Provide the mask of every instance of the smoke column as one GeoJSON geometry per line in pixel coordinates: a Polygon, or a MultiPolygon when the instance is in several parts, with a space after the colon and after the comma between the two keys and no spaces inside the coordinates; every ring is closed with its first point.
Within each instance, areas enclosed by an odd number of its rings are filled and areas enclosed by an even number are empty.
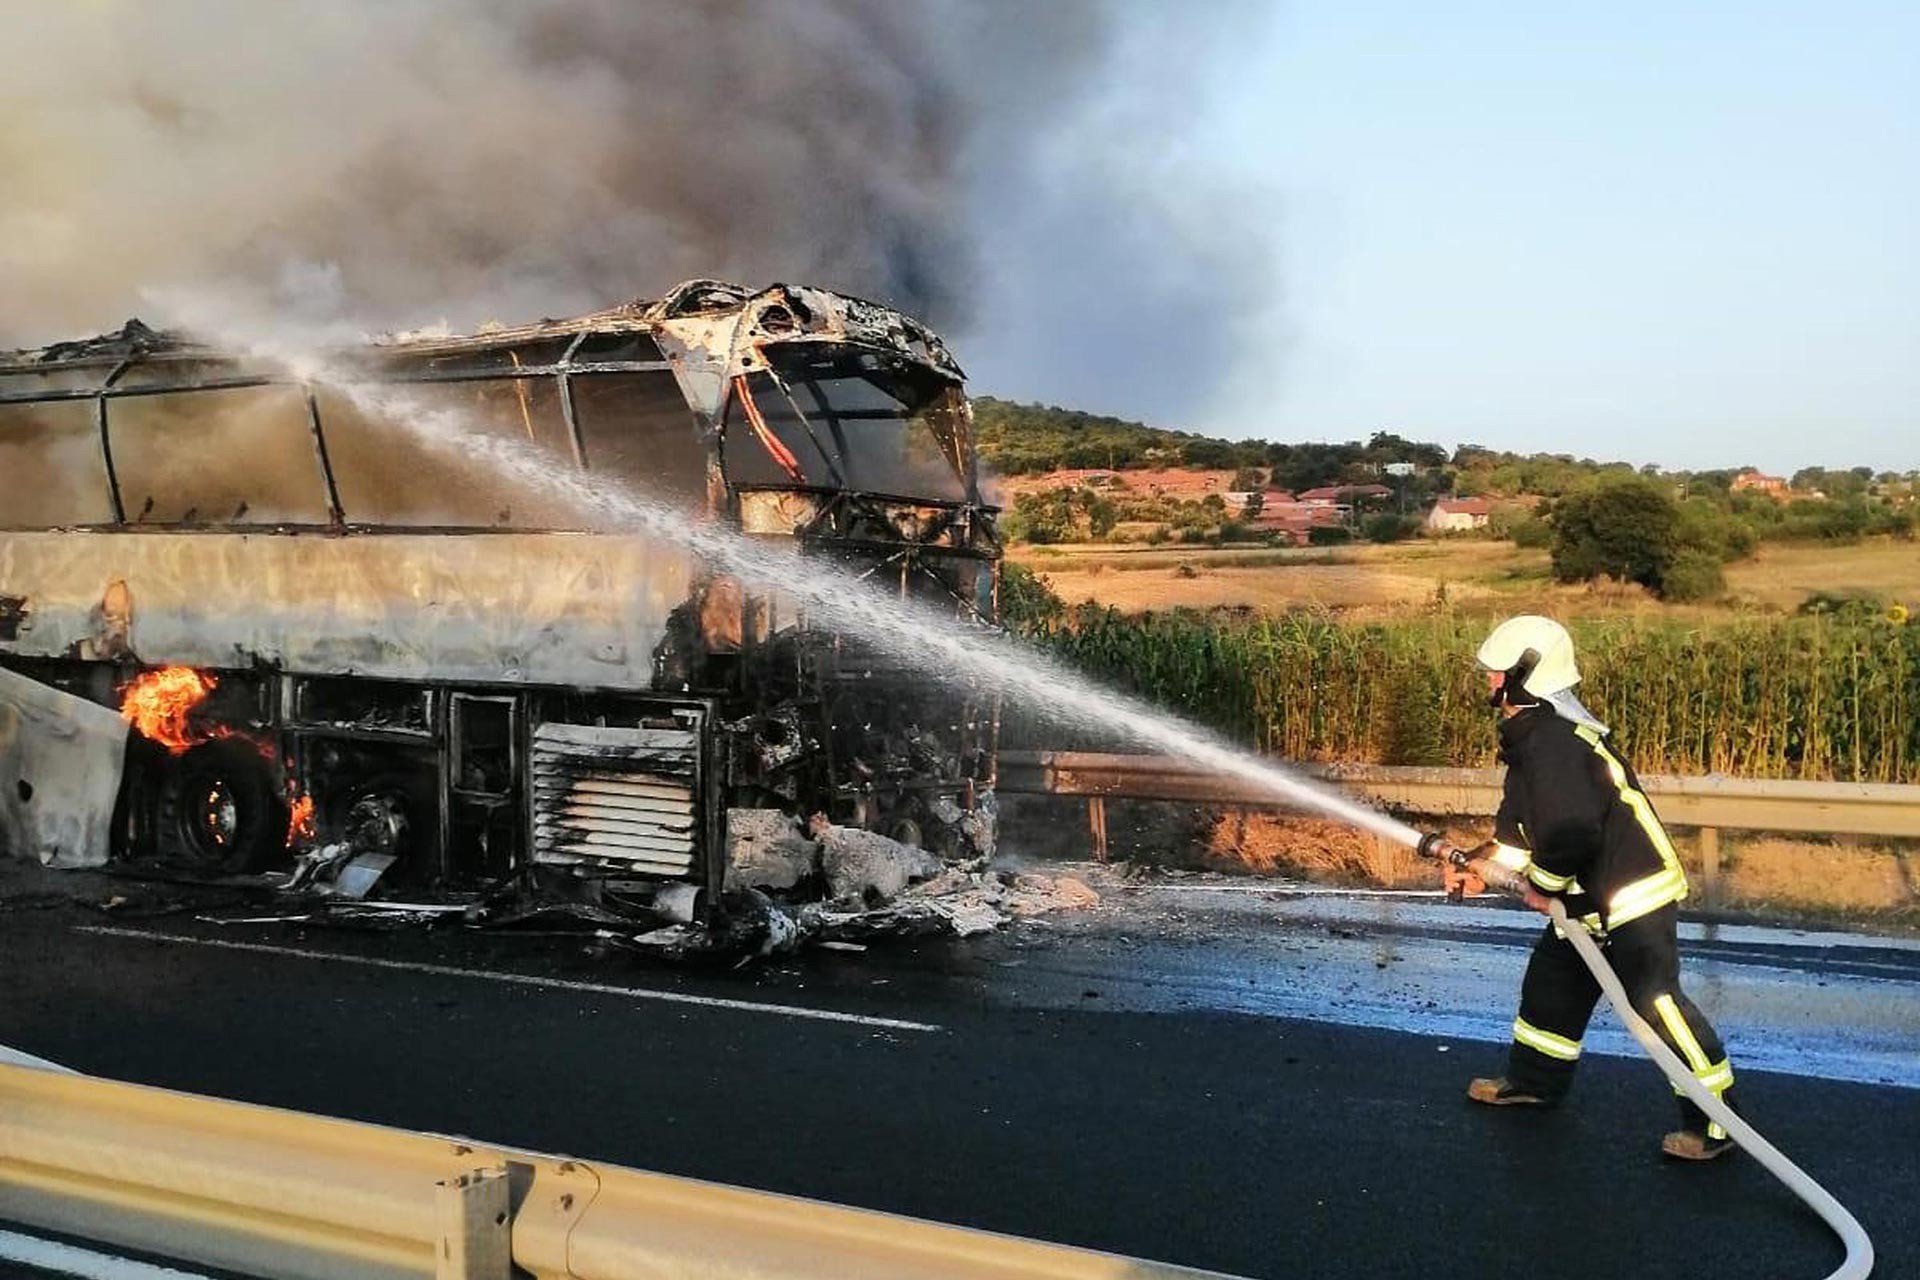
{"type": "MultiPolygon", "coordinates": [[[[1062,308],[1153,314],[1171,277],[1197,297],[1232,298],[1231,272],[1182,227],[1182,182],[1144,202],[1133,160],[1167,152],[1184,121],[1157,105],[1189,92],[1205,40],[1155,39],[1156,65],[1139,67],[1140,28],[1230,30],[1231,6],[1196,24],[1109,0],[481,0],[96,0],[13,8],[0,64],[0,346],[26,345],[115,327],[152,295],[207,289],[304,326],[335,322],[355,332],[446,321],[459,328],[592,310],[702,276],[813,283],[881,299],[958,334],[996,332],[997,314],[1046,296],[1062,308]],[[1092,248],[1090,262],[1138,261],[1141,269],[984,296],[1124,226],[1125,241],[1092,248]],[[1111,117],[1116,76],[1137,116],[1111,117]]],[[[1019,344],[1055,344],[1063,363],[1112,357],[1052,317],[1019,344]]]]}

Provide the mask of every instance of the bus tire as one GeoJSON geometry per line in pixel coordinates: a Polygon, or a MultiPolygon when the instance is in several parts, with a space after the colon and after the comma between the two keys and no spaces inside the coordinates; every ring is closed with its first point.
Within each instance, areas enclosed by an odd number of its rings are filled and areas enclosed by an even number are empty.
{"type": "Polygon", "coordinates": [[[225,737],[196,746],[171,763],[162,786],[161,807],[162,835],[168,854],[191,869],[208,874],[237,874],[257,870],[286,847],[289,813],[264,758],[251,741],[225,737]]]}

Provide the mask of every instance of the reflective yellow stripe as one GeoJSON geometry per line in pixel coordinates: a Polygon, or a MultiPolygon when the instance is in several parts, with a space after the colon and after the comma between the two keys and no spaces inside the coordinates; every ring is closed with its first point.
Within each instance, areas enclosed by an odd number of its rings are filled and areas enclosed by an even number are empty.
{"type": "MultiPolygon", "coordinates": [[[[1725,1060],[1706,1071],[1695,1071],[1694,1075],[1704,1087],[1717,1096],[1725,1092],[1733,1083],[1733,1073],[1729,1062],[1725,1060]]],[[[1676,1084],[1672,1089],[1676,1096],[1685,1097],[1685,1091],[1676,1084]]]]}
{"type": "Polygon", "coordinates": [[[1713,1069],[1703,1049],[1680,1013],[1672,996],[1663,994],[1654,999],[1654,1006],[1675,1043],[1680,1049],[1694,1073],[1698,1076],[1713,1069]]]}
{"type": "Polygon", "coordinates": [[[1677,891],[1650,903],[1621,900],[1654,878],[1636,882],[1619,891],[1609,912],[1609,923],[1616,925],[1643,915],[1669,902],[1683,900],[1687,895],[1687,882],[1682,868],[1668,836],[1644,794],[1630,784],[1624,767],[1607,746],[1602,735],[1588,726],[1575,725],[1575,733],[1591,747],[1604,763],[1621,799],[1629,808],[1660,856],[1663,866],[1662,876],[1670,877],[1677,882],[1677,891]],[[1628,914],[1619,913],[1624,905],[1628,914]]]}
{"type": "Polygon", "coordinates": [[[1629,884],[1616,892],[1608,905],[1608,916],[1616,922],[1627,916],[1640,914],[1684,897],[1686,891],[1685,878],[1663,871],[1629,884]]]}
{"type": "Polygon", "coordinates": [[[1574,877],[1557,875],[1542,868],[1536,863],[1530,863],[1526,869],[1528,878],[1539,888],[1548,892],[1560,892],[1566,890],[1574,881],[1574,877]]]}
{"type": "MultiPolygon", "coordinates": [[[[1599,912],[1593,912],[1578,918],[1578,924],[1586,929],[1588,933],[1597,939],[1604,939],[1607,934],[1599,912]]],[[[1559,924],[1555,923],[1553,929],[1556,937],[1562,939],[1566,938],[1566,932],[1559,924]]]]}
{"type": "Polygon", "coordinates": [[[1528,851],[1496,842],[1490,861],[1511,871],[1520,872],[1527,870],[1531,860],[1528,851]]]}
{"type": "Polygon", "coordinates": [[[1707,1136],[1713,1140],[1722,1140],[1728,1137],[1727,1131],[1719,1124],[1710,1122],[1707,1131],[1707,1136]]]}
{"type": "Polygon", "coordinates": [[[1516,1018],[1512,1028],[1515,1041],[1548,1056],[1563,1061],[1575,1061],[1580,1056],[1581,1048],[1579,1043],[1540,1029],[1520,1018],[1516,1018]]]}
{"type": "Polygon", "coordinates": [[[1617,892],[1608,904],[1607,919],[1610,927],[1616,927],[1650,913],[1665,905],[1682,900],[1687,896],[1688,889],[1683,873],[1676,870],[1659,872],[1628,885],[1617,892]]]}
{"type": "Polygon", "coordinates": [[[1730,1063],[1723,1060],[1721,1063],[1705,1072],[1696,1073],[1702,1086],[1717,1094],[1732,1086],[1734,1078],[1730,1063]]]}

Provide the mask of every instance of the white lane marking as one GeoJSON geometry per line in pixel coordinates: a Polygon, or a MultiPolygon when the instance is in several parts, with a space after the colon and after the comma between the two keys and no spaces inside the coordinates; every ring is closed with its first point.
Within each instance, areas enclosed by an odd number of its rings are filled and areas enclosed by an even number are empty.
{"type": "Polygon", "coordinates": [[[207,1280],[203,1273],[178,1270],[0,1229],[0,1259],[89,1280],[207,1280]]]}
{"type": "Polygon", "coordinates": [[[468,978],[526,986],[607,995],[907,1031],[938,1032],[945,1029],[934,1024],[807,1007],[542,977],[508,972],[466,969],[457,967],[233,940],[197,937],[124,927],[81,925],[75,931],[89,934],[291,957],[442,976],[468,978]]]}

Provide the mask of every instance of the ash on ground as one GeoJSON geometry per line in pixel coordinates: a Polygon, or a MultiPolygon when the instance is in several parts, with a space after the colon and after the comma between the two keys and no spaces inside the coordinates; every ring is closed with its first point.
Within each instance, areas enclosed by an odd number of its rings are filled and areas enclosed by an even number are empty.
{"type": "Polygon", "coordinates": [[[327,927],[365,931],[461,928],[507,933],[580,936],[597,951],[626,951],[670,959],[735,961],[790,953],[812,946],[851,950],[889,937],[972,936],[1052,913],[1088,911],[1102,900],[1082,875],[1041,872],[1014,863],[992,866],[984,855],[949,859],[873,832],[816,819],[806,828],[778,810],[732,810],[729,815],[729,868],[722,892],[710,899],[705,889],[687,882],[567,876],[542,868],[463,892],[414,893],[386,878],[390,860],[357,856],[345,845],[307,850],[288,872],[219,878],[116,867],[54,872],[25,861],[0,860],[0,911],[71,904],[125,919],[180,915],[216,925],[327,927]]]}

